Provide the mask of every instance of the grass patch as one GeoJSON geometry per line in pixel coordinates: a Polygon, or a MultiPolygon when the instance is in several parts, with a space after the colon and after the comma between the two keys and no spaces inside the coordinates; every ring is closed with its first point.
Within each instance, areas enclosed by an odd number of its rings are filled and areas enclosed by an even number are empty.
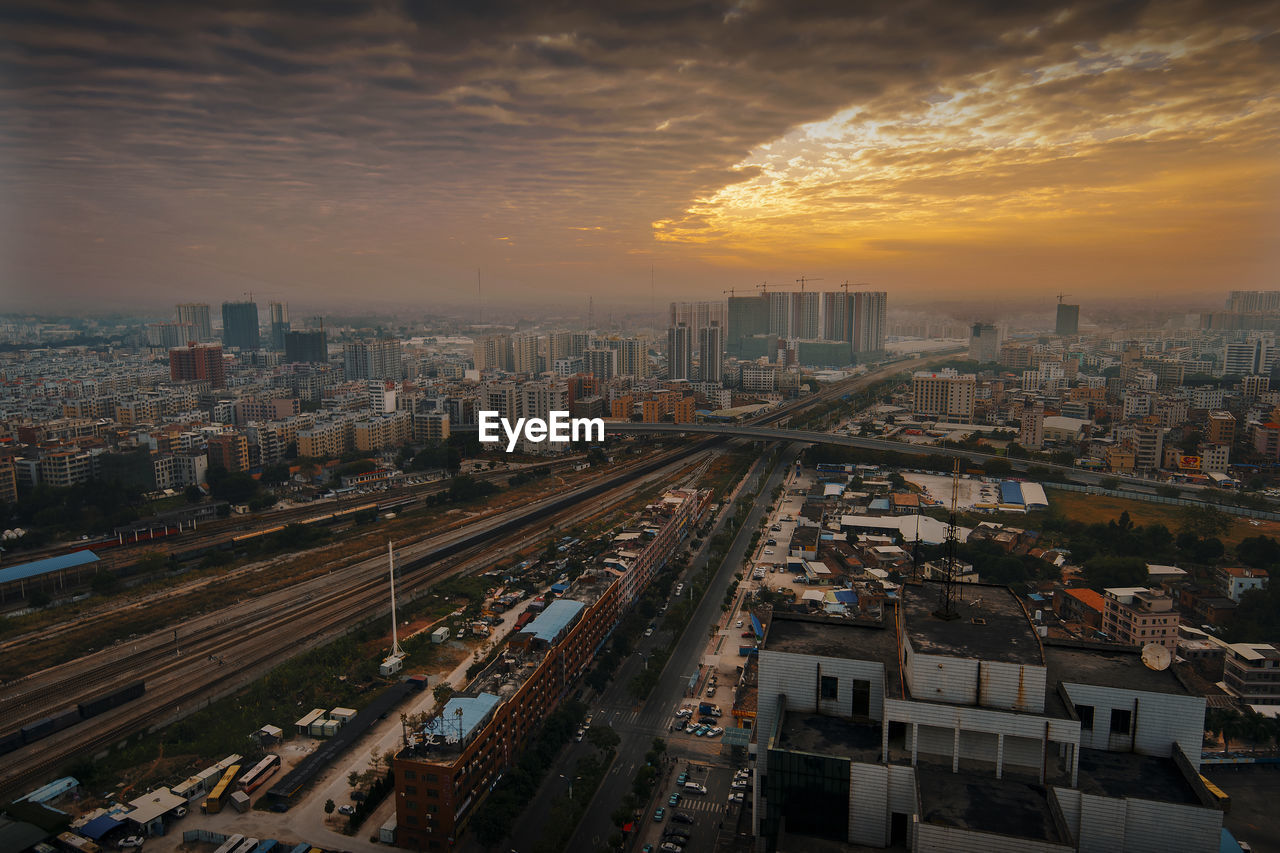
{"type": "MultiPolygon", "coordinates": [[[[1190,508],[1179,506],[1154,503],[1140,500],[1054,489],[1049,485],[1050,504],[1053,510],[1064,517],[1086,523],[1108,523],[1127,511],[1135,524],[1144,525],[1162,524],[1175,532],[1183,524],[1183,514],[1190,508]]],[[[1243,539],[1259,535],[1276,537],[1280,535],[1280,522],[1262,519],[1251,520],[1231,515],[1231,528],[1220,539],[1227,547],[1234,547],[1243,539]]]]}

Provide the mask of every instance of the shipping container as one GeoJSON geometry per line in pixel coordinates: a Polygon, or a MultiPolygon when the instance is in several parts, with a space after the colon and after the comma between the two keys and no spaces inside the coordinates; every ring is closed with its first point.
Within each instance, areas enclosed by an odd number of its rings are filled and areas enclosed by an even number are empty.
{"type": "Polygon", "coordinates": [[[379,842],[390,845],[395,845],[397,824],[396,816],[394,814],[379,828],[379,842]]]}
{"type": "Polygon", "coordinates": [[[432,631],[430,636],[433,643],[439,644],[446,642],[449,638],[449,631],[448,627],[442,626],[432,631]]]}
{"type": "Polygon", "coordinates": [[[250,803],[250,797],[242,791],[236,791],[231,794],[229,798],[229,802],[236,811],[243,813],[249,809],[250,803]]]}

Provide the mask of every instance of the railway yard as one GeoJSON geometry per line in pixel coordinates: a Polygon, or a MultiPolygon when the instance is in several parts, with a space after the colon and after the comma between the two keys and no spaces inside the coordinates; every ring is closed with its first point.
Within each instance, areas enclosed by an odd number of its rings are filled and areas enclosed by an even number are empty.
{"type": "MultiPolygon", "coordinates": [[[[218,549],[236,549],[293,525],[325,525],[341,535],[291,553],[265,556],[219,572],[201,572],[78,610],[72,617],[0,640],[0,655],[24,662],[26,674],[0,686],[0,756],[0,793],[11,797],[32,789],[78,762],[96,758],[232,695],[294,657],[371,626],[389,612],[385,548],[387,539],[395,539],[398,601],[411,603],[447,579],[478,574],[535,555],[561,530],[605,530],[621,512],[660,488],[695,482],[725,450],[725,438],[645,445],[641,452],[585,471],[577,458],[476,473],[477,479],[503,480],[520,470],[546,469],[550,476],[538,487],[501,492],[481,506],[438,512],[426,500],[448,486],[438,482],[330,504],[290,507],[249,519],[235,517],[112,551],[109,566],[136,559],[139,547],[188,562],[218,549]],[[84,642],[106,618],[140,627],[108,644],[84,642]],[[382,516],[375,526],[352,526],[346,520],[359,513],[382,516]]],[[[777,424],[898,371],[891,366],[832,384],[799,401],[775,408],[756,422],[777,424]]],[[[323,824],[333,823],[320,816],[315,790],[305,800],[305,813],[323,824]]],[[[469,661],[465,656],[446,678],[461,687],[469,661]]],[[[320,790],[336,790],[337,779],[329,771],[320,790]]],[[[296,828],[301,815],[292,815],[286,825],[296,828]]],[[[742,448],[746,441],[737,438],[728,446],[742,448]]],[[[477,660],[489,643],[475,649],[477,660]]]]}

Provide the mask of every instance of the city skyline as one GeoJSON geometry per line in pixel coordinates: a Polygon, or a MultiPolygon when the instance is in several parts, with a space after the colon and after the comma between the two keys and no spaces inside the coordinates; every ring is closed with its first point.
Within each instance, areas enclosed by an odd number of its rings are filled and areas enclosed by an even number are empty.
{"type": "Polygon", "coordinates": [[[1276,65],[1271,57],[1280,17],[1271,4],[1060,4],[1031,11],[950,4],[808,8],[741,2],[614,11],[380,4],[260,5],[208,9],[15,3],[4,12],[12,51],[0,77],[5,236],[0,271],[14,309],[96,308],[257,299],[317,306],[578,304],[589,297],[637,310],[677,299],[721,299],[721,289],[767,281],[782,290],[805,275],[831,291],[843,280],[868,281],[901,304],[1010,295],[1022,300],[1067,291],[1075,302],[1114,297],[1181,299],[1270,286],[1277,259],[1276,65]]]}

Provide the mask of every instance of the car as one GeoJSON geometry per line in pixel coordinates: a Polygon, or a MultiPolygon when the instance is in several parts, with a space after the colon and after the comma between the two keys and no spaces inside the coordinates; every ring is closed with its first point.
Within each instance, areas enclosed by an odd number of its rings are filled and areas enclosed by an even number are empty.
{"type": "Polygon", "coordinates": [[[642,853],[653,853],[654,848],[652,844],[646,844],[642,849],[642,853]]]}
{"type": "Polygon", "coordinates": [[[650,637],[654,632],[654,628],[650,627],[645,630],[643,637],[650,637]]]}
{"type": "Polygon", "coordinates": [[[681,794],[678,792],[673,792],[668,799],[668,806],[674,806],[678,805],[681,799],[681,794]]]}
{"type": "Polygon", "coordinates": [[[692,816],[687,813],[678,811],[674,811],[672,814],[672,821],[685,824],[693,824],[695,820],[692,816]]]}
{"type": "Polygon", "coordinates": [[[748,783],[744,780],[734,780],[729,787],[733,790],[744,790],[748,787],[748,783]]]}
{"type": "Polygon", "coordinates": [[[344,804],[341,806],[339,806],[338,811],[340,814],[347,815],[353,815],[355,812],[355,808],[348,804],[344,804]]]}
{"type": "MultiPolygon", "coordinates": [[[[767,540],[766,545],[775,546],[778,544],[776,539],[771,538],[767,540]]],[[[765,553],[770,553],[769,551],[765,553]]]]}
{"type": "Polygon", "coordinates": [[[718,726],[714,726],[709,729],[707,733],[707,737],[714,737],[723,734],[724,729],[718,726]]]}
{"type": "Polygon", "coordinates": [[[685,729],[687,725],[687,720],[683,718],[678,718],[674,725],[674,729],[678,731],[686,730],[685,729]]]}
{"type": "Polygon", "coordinates": [[[730,795],[728,799],[728,803],[742,803],[744,799],[744,796],[742,792],[737,792],[730,795]]]}
{"type": "Polygon", "coordinates": [[[738,619],[736,622],[736,627],[741,629],[744,623],[742,619],[738,619]]]}
{"type": "Polygon", "coordinates": [[[119,849],[138,848],[140,849],[144,843],[144,839],[139,836],[129,836],[118,841],[117,846],[119,849]]]}
{"type": "Polygon", "coordinates": [[[715,724],[716,720],[715,716],[709,714],[705,716],[699,718],[699,722],[708,727],[715,724]]]}
{"type": "Polygon", "coordinates": [[[188,812],[187,806],[178,806],[169,813],[175,818],[180,818],[185,817],[188,812]]]}
{"type": "Polygon", "coordinates": [[[575,734],[574,738],[575,742],[581,742],[585,735],[586,729],[582,727],[579,727],[575,734]]]}
{"type": "Polygon", "coordinates": [[[659,848],[662,853],[682,853],[683,849],[683,846],[672,842],[664,842],[659,848]]]}
{"type": "Polygon", "coordinates": [[[678,828],[670,828],[663,834],[664,840],[668,839],[677,844],[687,844],[690,837],[690,831],[678,828]]]}
{"type": "Polygon", "coordinates": [[[783,529],[780,524],[773,524],[770,529],[775,532],[779,532],[783,529]]]}
{"type": "Polygon", "coordinates": [[[593,720],[593,714],[588,714],[585,718],[583,722],[583,728],[591,727],[590,726],[593,720]]]}
{"type": "Polygon", "coordinates": [[[688,729],[689,733],[695,736],[700,736],[703,730],[705,730],[706,726],[699,724],[692,728],[688,729]]]}
{"type": "Polygon", "coordinates": [[[465,632],[463,629],[459,629],[456,634],[455,638],[460,640],[465,637],[465,632]]]}
{"type": "Polygon", "coordinates": [[[774,552],[771,548],[766,548],[763,553],[767,556],[771,556],[775,553],[774,552]]]}
{"type": "Polygon", "coordinates": [[[689,781],[684,784],[684,789],[686,793],[701,794],[706,794],[707,792],[705,785],[697,782],[689,781]]]}
{"type": "Polygon", "coordinates": [[[693,712],[691,708],[682,708],[676,712],[675,716],[679,718],[682,717],[691,717],[693,712]]]}
{"type": "Polygon", "coordinates": [[[735,780],[740,778],[745,779],[750,777],[751,771],[748,769],[744,768],[735,772],[734,776],[735,780]]]}
{"type": "Polygon", "coordinates": [[[754,637],[754,631],[749,630],[741,632],[741,638],[750,638],[754,637]]]}
{"type": "Polygon", "coordinates": [[[656,822],[662,822],[665,816],[665,807],[658,807],[654,814],[653,820],[656,822]]]}
{"type": "Polygon", "coordinates": [[[713,698],[715,694],[716,690],[716,686],[712,684],[708,689],[705,694],[707,698],[713,698]]]}
{"type": "Polygon", "coordinates": [[[682,785],[687,782],[689,777],[687,772],[681,772],[679,775],[677,780],[678,784],[682,785]]]}

